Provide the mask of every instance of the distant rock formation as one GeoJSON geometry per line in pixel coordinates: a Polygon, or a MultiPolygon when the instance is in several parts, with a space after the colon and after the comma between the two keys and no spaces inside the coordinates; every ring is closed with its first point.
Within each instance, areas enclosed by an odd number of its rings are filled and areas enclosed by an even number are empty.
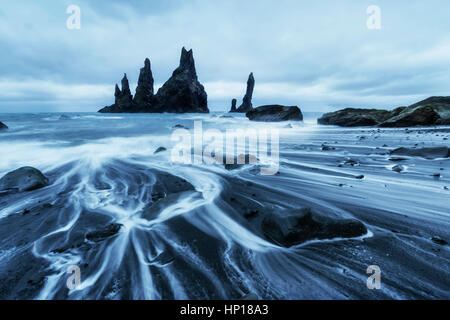
{"type": "Polygon", "coordinates": [[[247,112],[246,115],[248,119],[253,121],[272,122],[277,122],[293,120],[294,121],[303,121],[303,116],[301,110],[296,106],[269,105],[258,107],[247,112]]]}
{"type": "Polygon", "coordinates": [[[121,81],[122,91],[116,83],[115,88],[115,103],[98,111],[101,113],[131,113],[136,112],[136,106],[133,100],[133,97],[130,90],[129,83],[125,72],[123,79],[121,81]]]}
{"type": "Polygon", "coordinates": [[[254,89],[255,84],[255,80],[253,74],[254,73],[250,73],[247,83],[247,86],[246,93],[243,99],[243,103],[237,108],[236,112],[245,113],[253,109],[252,102],[252,97],[254,89]]]}
{"type": "Polygon", "coordinates": [[[128,80],[125,74],[122,84],[122,91],[116,84],[115,93],[115,103],[98,111],[101,113],[162,113],[166,112],[171,113],[209,113],[207,102],[207,95],[202,84],[198,81],[192,49],[188,51],[183,47],[181,54],[180,63],[179,67],[173,72],[172,76],[158,91],[154,96],[154,79],[152,73],[150,60],[147,58],[144,65],[141,69],[134,99],[129,88],[128,80]]]}
{"type": "Polygon", "coordinates": [[[231,107],[230,112],[237,112],[237,107],[236,109],[237,101],[236,99],[232,99],[231,103],[231,107]]]}
{"type": "Polygon", "coordinates": [[[319,124],[330,125],[334,125],[346,127],[367,126],[394,127],[428,126],[437,125],[450,125],[450,97],[431,97],[408,107],[400,107],[391,111],[371,109],[357,109],[349,108],[330,113],[327,113],[317,120],[319,124]]]}
{"type": "Polygon", "coordinates": [[[339,111],[324,114],[321,118],[318,119],[318,123],[325,125],[334,125],[346,127],[371,126],[375,126],[390,118],[399,113],[399,110],[393,112],[384,110],[370,109],[365,109],[347,108],[339,111]]]}
{"type": "Polygon", "coordinates": [[[0,130],[8,129],[8,125],[7,127],[4,123],[0,122],[0,130]]]}
{"type": "Polygon", "coordinates": [[[172,76],[158,91],[155,97],[152,109],[153,112],[188,113],[210,113],[207,104],[207,95],[202,84],[198,81],[192,49],[188,51],[183,47],[181,54],[180,63],[179,67],[173,72],[172,76]]]}
{"type": "Polygon", "coordinates": [[[147,57],[142,68],[141,68],[135,95],[134,100],[135,105],[140,107],[140,109],[147,110],[151,109],[152,102],[154,94],[154,81],[151,69],[151,65],[150,61],[147,57]]]}
{"type": "Polygon", "coordinates": [[[399,127],[420,126],[443,125],[450,125],[450,97],[431,97],[405,108],[402,112],[380,124],[380,127],[399,127]]]}

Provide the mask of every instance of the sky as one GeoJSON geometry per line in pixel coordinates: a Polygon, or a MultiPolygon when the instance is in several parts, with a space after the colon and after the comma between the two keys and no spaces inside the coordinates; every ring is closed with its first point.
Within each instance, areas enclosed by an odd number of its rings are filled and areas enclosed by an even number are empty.
{"type": "Polygon", "coordinates": [[[346,107],[383,108],[388,109],[403,105],[408,105],[433,95],[450,95],[450,0],[413,1],[399,0],[324,0],[320,1],[288,0],[127,0],[92,1],[84,0],[15,0],[1,3],[0,8],[0,112],[93,112],[114,102],[114,85],[127,73],[133,92],[146,56],[150,59],[156,87],[162,86],[178,65],[181,48],[193,49],[199,79],[207,91],[210,111],[228,111],[232,97],[242,101],[249,72],[253,72],[256,82],[252,105],[274,104],[297,105],[307,112],[324,112],[346,107]],[[70,4],[80,7],[80,29],[68,29],[67,22],[71,15],[66,12],[70,4]],[[368,20],[379,22],[379,29],[368,28],[368,20]],[[370,9],[373,4],[379,8],[379,20],[370,9]]]}

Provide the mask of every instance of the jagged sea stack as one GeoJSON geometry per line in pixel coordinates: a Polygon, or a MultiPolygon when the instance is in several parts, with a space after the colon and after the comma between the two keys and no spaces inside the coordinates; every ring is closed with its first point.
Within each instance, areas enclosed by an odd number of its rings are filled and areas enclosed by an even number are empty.
{"type": "Polygon", "coordinates": [[[153,112],[186,113],[210,113],[207,104],[207,95],[203,86],[198,80],[192,50],[187,51],[183,46],[181,54],[180,63],[179,67],[173,72],[172,76],[158,91],[154,98],[153,112]]]}
{"type": "Polygon", "coordinates": [[[98,111],[101,113],[121,113],[134,112],[135,105],[133,101],[133,97],[131,93],[128,79],[125,73],[121,82],[122,88],[121,91],[116,83],[115,88],[115,103],[98,111]]]}
{"type": "Polygon", "coordinates": [[[237,108],[236,110],[237,101],[236,99],[232,99],[230,112],[236,112],[237,108]]]}
{"type": "Polygon", "coordinates": [[[144,63],[144,67],[140,69],[140,73],[134,99],[134,102],[137,108],[142,112],[149,111],[152,106],[152,102],[154,94],[154,79],[152,74],[150,61],[147,57],[144,63]]]}
{"type": "Polygon", "coordinates": [[[253,74],[254,73],[250,73],[247,83],[247,88],[246,93],[243,99],[243,102],[236,111],[236,112],[245,113],[253,109],[252,102],[252,97],[255,84],[255,80],[253,74]]]}

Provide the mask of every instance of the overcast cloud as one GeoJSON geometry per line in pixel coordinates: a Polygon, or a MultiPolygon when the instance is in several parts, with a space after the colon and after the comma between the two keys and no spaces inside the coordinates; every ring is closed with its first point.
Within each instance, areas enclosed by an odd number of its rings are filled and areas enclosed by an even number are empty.
{"type": "Polygon", "coordinates": [[[141,67],[146,57],[150,58],[155,81],[159,85],[166,81],[178,64],[180,51],[183,46],[194,50],[199,80],[206,86],[211,110],[228,110],[232,98],[242,99],[248,74],[254,72],[256,83],[254,95],[254,105],[273,103],[300,105],[304,111],[327,111],[342,107],[370,107],[389,108],[401,105],[407,105],[432,95],[450,95],[450,2],[446,0],[435,1],[349,0],[330,1],[270,0],[233,0],[69,1],[33,1],[18,0],[0,4],[0,112],[93,111],[113,103],[114,86],[126,72],[134,88],[141,67]],[[67,8],[71,3],[81,8],[81,30],[70,30],[66,28],[67,8]],[[378,5],[381,10],[381,30],[369,30],[366,25],[367,15],[366,10],[369,5],[378,5]]]}

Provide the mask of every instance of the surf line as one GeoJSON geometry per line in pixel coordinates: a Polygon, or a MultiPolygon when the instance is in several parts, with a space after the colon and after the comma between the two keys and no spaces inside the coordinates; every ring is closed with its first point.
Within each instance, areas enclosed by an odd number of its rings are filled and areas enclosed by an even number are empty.
{"type": "Polygon", "coordinates": [[[204,315],[208,317],[208,318],[212,317],[213,314],[215,309],[214,307],[209,307],[193,306],[189,304],[186,306],[181,307],[180,311],[180,315],[204,315]]]}
{"type": "Polygon", "coordinates": [[[194,121],[194,126],[193,135],[188,129],[182,128],[178,128],[172,133],[171,140],[178,143],[172,148],[171,155],[171,159],[172,163],[183,164],[223,164],[232,165],[236,164],[240,165],[249,164],[263,164],[260,168],[261,175],[274,175],[278,173],[279,165],[279,130],[275,128],[265,129],[227,129],[225,134],[217,129],[213,129],[203,130],[202,121],[194,121]]]}

